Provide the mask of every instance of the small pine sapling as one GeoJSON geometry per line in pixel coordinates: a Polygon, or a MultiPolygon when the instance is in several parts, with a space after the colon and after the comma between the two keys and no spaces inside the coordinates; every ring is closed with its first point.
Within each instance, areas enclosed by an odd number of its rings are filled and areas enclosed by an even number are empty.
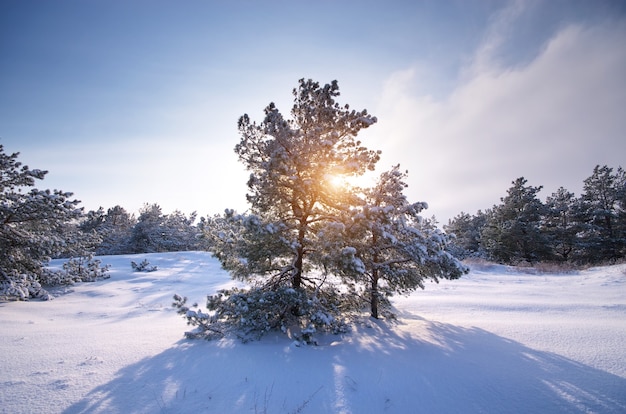
{"type": "Polygon", "coordinates": [[[131,266],[134,272],[153,272],[158,270],[158,266],[152,266],[145,258],[143,261],[138,264],[136,262],[132,261],[131,262],[131,266]]]}

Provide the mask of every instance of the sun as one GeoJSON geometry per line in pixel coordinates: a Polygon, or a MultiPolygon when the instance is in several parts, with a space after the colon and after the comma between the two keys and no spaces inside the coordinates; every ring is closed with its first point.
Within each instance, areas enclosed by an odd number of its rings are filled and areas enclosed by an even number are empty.
{"type": "Polygon", "coordinates": [[[373,174],[369,173],[358,176],[342,174],[327,174],[325,180],[326,184],[332,189],[336,191],[342,191],[347,189],[362,188],[368,188],[373,185],[375,180],[373,174]]]}
{"type": "Polygon", "coordinates": [[[341,189],[345,187],[348,183],[347,179],[345,176],[341,175],[330,175],[327,177],[327,181],[333,189],[341,189]]]}

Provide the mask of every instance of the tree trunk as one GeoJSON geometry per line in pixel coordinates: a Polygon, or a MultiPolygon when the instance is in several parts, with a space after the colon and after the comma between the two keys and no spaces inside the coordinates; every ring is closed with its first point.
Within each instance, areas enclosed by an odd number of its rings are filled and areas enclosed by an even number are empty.
{"type": "Polygon", "coordinates": [[[296,257],[294,261],[294,270],[292,278],[292,287],[296,289],[301,287],[302,280],[303,266],[303,261],[305,249],[304,243],[305,245],[306,224],[301,224],[299,229],[298,238],[298,246],[296,252],[296,257]]]}
{"type": "MultiPolygon", "coordinates": [[[[371,279],[370,300],[370,305],[371,317],[378,319],[378,307],[379,303],[378,288],[379,270],[377,264],[379,261],[379,255],[377,249],[373,254],[372,260],[373,266],[371,279]]],[[[378,235],[373,231],[372,238],[372,245],[376,248],[378,241],[378,235]]]]}
{"type": "Polygon", "coordinates": [[[378,294],[378,269],[374,269],[372,273],[371,285],[370,294],[370,298],[371,316],[376,319],[379,319],[378,310],[379,299],[378,294]]]}
{"type": "Polygon", "coordinates": [[[295,290],[301,287],[302,276],[303,260],[303,246],[299,246],[297,250],[297,256],[294,263],[294,270],[292,278],[292,286],[295,290]]]}

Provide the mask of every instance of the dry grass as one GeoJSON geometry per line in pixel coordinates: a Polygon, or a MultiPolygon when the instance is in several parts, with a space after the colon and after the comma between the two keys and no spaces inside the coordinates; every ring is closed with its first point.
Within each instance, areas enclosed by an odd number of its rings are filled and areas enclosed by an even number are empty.
{"type": "Polygon", "coordinates": [[[540,262],[535,264],[531,267],[539,273],[573,273],[582,270],[584,270],[585,266],[577,265],[572,263],[566,262],[540,262]]]}
{"type": "MultiPolygon", "coordinates": [[[[525,272],[538,273],[542,274],[546,273],[573,273],[582,270],[590,266],[584,266],[566,262],[541,262],[532,264],[526,261],[507,265],[525,272]]],[[[487,270],[500,264],[481,258],[468,258],[462,262],[472,269],[487,270]]]]}

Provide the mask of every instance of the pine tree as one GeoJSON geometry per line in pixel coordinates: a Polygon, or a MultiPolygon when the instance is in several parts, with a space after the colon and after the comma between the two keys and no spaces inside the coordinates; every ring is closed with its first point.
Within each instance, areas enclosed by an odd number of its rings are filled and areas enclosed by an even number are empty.
{"type": "Polygon", "coordinates": [[[547,237],[552,256],[559,260],[566,262],[570,260],[578,254],[580,247],[577,235],[582,229],[581,225],[577,218],[577,209],[579,201],[574,194],[568,191],[565,188],[561,187],[546,199],[545,208],[545,215],[541,225],[541,231],[547,237]]]}
{"type": "Polygon", "coordinates": [[[494,207],[491,215],[481,235],[481,241],[484,248],[492,259],[505,263],[516,263],[523,261],[530,263],[534,263],[545,258],[549,251],[546,238],[540,229],[540,225],[544,210],[544,204],[536,197],[542,186],[537,187],[527,186],[527,181],[523,176],[512,182],[513,186],[507,190],[507,196],[501,199],[502,204],[494,207]]]}
{"type": "Polygon", "coordinates": [[[17,161],[19,153],[8,155],[4,153],[4,148],[0,144],[0,295],[24,300],[30,297],[47,297],[47,292],[41,288],[40,282],[44,267],[50,258],[62,253],[73,241],[68,239],[67,224],[82,217],[82,210],[77,207],[79,201],[71,199],[72,193],[55,190],[41,190],[34,187],[37,180],[43,180],[48,171],[31,169],[17,161]]]}
{"type": "Polygon", "coordinates": [[[424,288],[424,281],[428,279],[438,282],[439,278],[452,279],[458,278],[468,270],[445,249],[449,241],[446,234],[440,231],[432,221],[425,219],[418,214],[428,207],[424,202],[410,203],[404,195],[406,172],[401,172],[398,164],[392,170],[382,173],[375,187],[364,190],[364,204],[353,210],[352,221],[346,228],[346,241],[348,245],[341,250],[344,257],[343,263],[347,263],[358,283],[365,283],[365,290],[369,299],[371,317],[378,318],[380,305],[384,307],[383,312],[388,313],[388,298],[394,294],[407,294],[419,288],[424,288]],[[352,260],[344,260],[346,256],[352,260]]]}
{"type": "Polygon", "coordinates": [[[132,229],[129,244],[131,251],[135,253],[152,252],[167,252],[193,250],[197,247],[197,229],[194,225],[196,218],[195,212],[188,217],[180,211],[176,210],[169,214],[163,214],[159,205],[155,204],[150,205],[146,204],[140,212],[139,219],[132,229]]]}
{"type": "Polygon", "coordinates": [[[451,219],[444,228],[445,232],[451,237],[450,244],[447,249],[456,257],[462,259],[470,257],[484,257],[485,253],[482,248],[481,243],[481,234],[487,222],[489,212],[485,213],[480,210],[474,215],[463,212],[451,219]]]}
{"type": "MultiPolygon", "coordinates": [[[[335,102],[340,90],[336,81],[323,86],[314,81],[301,79],[298,88],[293,90],[294,102],[290,119],[286,120],[272,102],[265,110],[265,119],[259,124],[251,121],[246,114],[239,119],[240,143],[234,148],[240,160],[250,172],[248,200],[251,206],[251,213],[260,223],[259,229],[266,232],[260,240],[269,237],[285,247],[267,253],[273,257],[264,258],[264,262],[273,264],[269,267],[256,260],[249,262],[259,264],[258,268],[251,268],[249,273],[270,275],[275,283],[287,282],[294,288],[299,288],[306,282],[305,275],[308,266],[307,255],[316,250],[317,239],[314,228],[325,221],[333,221],[333,212],[344,208],[349,202],[349,194],[337,191],[330,180],[337,175],[356,176],[373,169],[379,158],[379,153],[363,147],[356,137],[359,132],[375,123],[377,119],[366,112],[350,110],[348,105],[342,106],[335,102]]],[[[254,260],[257,253],[248,251],[254,260]]]]}
{"type": "Polygon", "coordinates": [[[105,213],[103,208],[93,211],[88,212],[87,219],[81,224],[81,228],[85,231],[94,231],[103,239],[96,249],[96,253],[100,255],[115,255],[131,253],[130,246],[130,239],[132,235],[132,230],[137,221],[134,216],[130,214],[122,207],[118,205],[108,209],[105,213]]]}
{"type": "MultiPolygon", "coordinates": [[[[207,308],[213,313],[210,320],[192,316],[188,321],[197,325],[203,335],[224,331],[220,326],[234,327],[246,337],[274,329],[289,331],[305,340],[318,327],[335,331],[342,329],[340,302],[343,295],[326,281],[323,262],[319,253],[327,241],[320,237],[320,230],[333,223],[354,203],[355,195],[333,184],[333,178],[339,176],[357,176],[373,169],[379,158],[379,152],[368,150],[356,138],[358,133],[376,122],[376,118],[368,114],[366,110],[356,111],[335,102],[339,89],[336,81],[323,86],[314,81],[301,79],[298,87],[293,90],[294,100],[290,119],[286,119],[272,102],[266,107],[264,120],[258,124],[243,114],[238,123],[241,139],[234,149],[250,174],[247,197],[251,209],[243,215],[228,211],[222,216],[205,219],[202,225],[207,243],[225,268],[236,278],[250,282],[253,286],[245,292],[237,289],[218,292],[207,299],[207,308]]],[[[180,297],[174,304],[183,315],[193,315],[180,297]]]]}
{"type": "Polygon", "coordinates": [[[164,244],[165,251],[185,251],[194,250],[197,248],[198,228],[194,225],[197,215],[194,211],[188,216],[177,209],[173,212],[166,215],[162,225],[163,229],[162,231],[165,239],[164,244]]]}
{"type": "Polygon", "coordinates": [[[596,165],[592,175],[584,181],[583,193],[580,198],[581,202],[581,219],[585,225],[580,235],[586,254],[586,261],[592,262],[613,261],[624,256],[626,247],[626,233],[624,205],[624,200],[626,192],[626,174],[620,166],[615,174],[612,167],[596,165]]]}
{"type": "Polygon", "coordinates": [[[356,138],[358,133],[377,121],[366,110],[355,111],[334,102],[339,93],[336,80],[324,86],[302,78],[293,93],[294,101],[290,119],[285,119],[273,103],[266,107],[264,120],[260,123],[252,122],[247,115],[241,117],[238,123],[241,141],[234,149],[250,174],[247,198],[251,207],[244,215],[228,210],[222,215],[200,219],[204,242],[233,277],[251,284],[251,288],[222,290],[207,298],[208,313],[189,309],[184,298],[175,295],[173,304],[196,330],[188,333],[189,337],[214,337],[233,331],[244,341],[270,330],[281,329],[308,343],[317,328],[338,332],[345,327],[343,319],[349,313],[362,311],[362,302],[352,294],[367,291],[372,315],[378,318],[380,303],[385,308],[384,298],[395,293],[407,293],[423,285],[424,279],[457,278],[466,269],[445,250],[448,239],[432,222],[421,219],[418,214],[425,207],[424,203],[409,204],[402,192],[405,186],[399,167],[383,175],[378,187],[368,190],[335,183],[337,177],[355,177],[375,168],[380,153],[366,149],[356,138]]]}

